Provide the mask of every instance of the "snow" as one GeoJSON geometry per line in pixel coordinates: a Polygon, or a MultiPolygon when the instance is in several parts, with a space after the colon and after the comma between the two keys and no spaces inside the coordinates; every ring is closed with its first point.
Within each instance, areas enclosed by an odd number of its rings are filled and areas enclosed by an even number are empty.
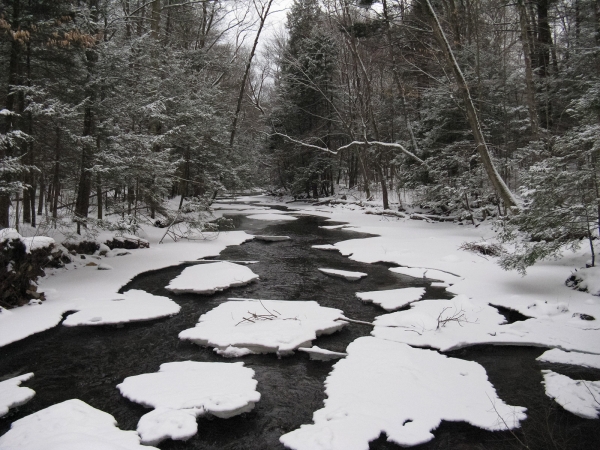
{"type": "Polygon", "coordinates": [[[341,310],[320,306],[316,301],[299,301],[242,299],[225,302],[200,317],[198,324],[193,328],[182,331],[178,336],[183,340],[189,340],[199,345],[213,347],[217,353],[230,357],[253,353],[276,353],[281,356],[291,354],[299,347],[309,347],[312,341],[322,334],[330,334],[342,328],[346,323],[335,320],[343,317],[341,310]]]}
{"type": "Polygon", "coordinates": [[[272,213],[266,213],[264,214],[255,214],[246,216],[247,218],[256,220],[269,221],[292,221],[298,218],[287,215],[272,213]]]}
{"type": "Polygon", "coordinates": [[[247,267],[243,265],[235,264],[230,262],[220,261],[220,262],[201,264],[185,268],[182,273],[170,282],[166,289],[177,294],[184,293],[192,293],[209,295],[219,291],[222,291],[230,287],[243,286],[259,278],[260,277],[247,267]]]}
{"type": "Polygon", "coordinates": [[[389,268],[392,272],[406,275],[417,278],[431,279],[440,280],[443,284],[444,287],[448,287],[461,279],[458,276],[450,273],[434,269],[430,269],[421,267],[400,267],[396,268],[389,268]]]}
{"type": "Polygon", "coordinates": [[[425,288],[400,288],[402,289],[385,290],[381,291],[357,292],[356,296],[364,302],[370,302],[378,305],[388,311],[394,311],[420,299],[425,292],[425,288]]]}
{"type": "Polygon", "coordinates": [[[155,447],[140,446],[140,439],[136,431],[123,431],[116,427],[116,421],[112,415],[94,408],[79,399],[72,399],[51,406],[14,422],[8,432],[0,437],[0,450],[78,450],[82,449],[91,450],[149,450],[155,447]]]}
{"type": "Polygon", "coordinates": [[[255,235],[255,240],[259,240],[269,242],[276,242],[281,241],[290,240],[290,236],[279,236],[259,235],[255,235]]]}
{"type": "Polygon", "coordinates": [[[339,251],[339,249],[333,245],[329,244],[324,244],[322,245],[312,245],[312,248],[321,250],[332,251],[339,251]]]}
{"type": "Polygon", "coordinates": [[[313,414],[314,424],[302,426],[298,429],[282,436],[280,440],[286,447],[297,450],[368,450],[370,441],[377,439],[382,432],[387,434],[388,440],[403,446],[412,446],[430,441],[434,436],[431,432],[439,426],[442,420],[451,421],[463,421],[487,430],[501,430],[518,427],[521,420],[525,419],[524,408],[509,406],[499,399],[493,387],[489,382],[484,368],[477,363],[447,357],[431,350],[415,349],[407,345],[363,336],[347,346],[348,356],[336,363],[326,382],[326,398],[324,407],[313,414]]]}
{"type": "Polygon", "coordinates": [[[150,248],[130,250],[128,257],[110,258],[110,264],[114,270],[97,270],[97,267],[85,267],[86,260],[69,264],[66,269],[47,269],[47,276],[38,280],[39,290],[45,292],[47,300],[40,305],[32,306],[27,305],[9,310],[0,310],[0,347],[20,340],[58,325],[67,311],[82,311],[88,307],[94,307],[97,302],[102,303],[116,295],[123,286],[140,273],[180,264],[180,260],[190,260],[217,255],[228,246],[240,244],[254,237],[242,231],[221,232],[216,240],[194,241],[181,241],[175,242],[166,240],[164,244],[157,245],[164,234],[164,229],[149,227],[144,231],[144,238],[150,241],[150,248]]]}
{"type": "Polygon", "coordinates": [[[244,363],[222,363],[183,361],[161,364],[158,372],[144,374],[128,377],[117,387],[123,396],[132,401],[155,409],[141,418],[138,424],[138,430],[143,443],[154,445],[167,438],[185,440],[197,433],[196,417],[207,414],[221,418],[229,418],[252,410],[260,398],[260,393],[256,391],[257,381],[253,379],[254,370],[244,367],[244,363]]]}
{"type": "Polygon", "coordinates": [[[600,355],[596,355],[587,353],[573,352],[567,352],[557,349],[552,349],[547,351],[537,358],[538,361],[563,364],[576,365],[591,368],[600,369],[600,355]]]}
{"type": "Polygon", "coordinates": [[[566,410],[580,417],[590,419],[596,419],[600,417],[600,381],[593,382],[580,380],[574,380],[566,376],[547,370],[543,370],[545,390],[547,395],[561,405],[566,410]]]}
{"type": "Polygon", "coordinates": [[[137,431],[141,437],[143,445],[156,445],[166,439],[179,440],[186,440],[197,434],[198,428],[196,410],[176,410],[169,408],[159,407],[144,415],[140,419],[137,426],[137,431]]]}
{"type": "Polygon", "coordinates": [[[343,278],[349,281],[356,281],[362,278],[367,276],[368,274],[361,272],[356,272],[325,268],[319,268],[318,270],[327,275],[335,277],[343,278]]]}
{"type": "Polygon", "coordinates": [[[55,244],[55,240],[52,238],[44,236],[24,237],[15,229],[11,228],[6,228],[1,230],[0,231],[0,243],[10,240],[16,239],[20,240],[24,243],[26,248],[26,252],[29,253],[34,250],[51,246],[55,244]]]}
{"type": "Polygon", "coordinates": [[[25,387],[21,387],[20,384],[24,381],[26,381],[33,377],[34,373],[29,373],[2,381],[0,381],[0,417],[5,416],[11,408],[17,407],[26,403],[34,397],[35,393],[32,389],[25,387]]]}
{"type": "Polygon", "coordinates": [[[113,295],[111,299],[100,300],[92,306],[83,306],[82,310],[70,315],[64,320],[63,326],[99,325],[116,324],[157,319],[164,317],[172,316],[179,313],[181,307],[176,303],[166,297],[153,295],[140,290],[130,290],[122,294],[113,295]]]}
{"type": "Polygon", "coordinates": [[[573,273],[574,278],[577,280],[577,288],[581,290],[586,291],[595,296],[600,296],[600,267],[592,267],[588,268],[584,268],[580,269],[573,273]]]}
{"type": "Polygon", "coordinates": [[[298,350],[305,353],[309,354],[311,360],[329,360],[342,358],[348,355],[346,353],[336,352],[321,348],[317,346],[314,346],[309,348],[299,348],[298,350]]]}
{"type": "Polygon", "coordinates": [[[458,296],[450,300],[425,300],[411,304],[410,310],[397,312],[377,317],[374,322],[376,326],[371,335],[384,339],[420,347],[431,347],[446,351],[489,340],[492,336],[487,333],[495,328],[506,320],[496,309],[488,305],[476,305],[465,296],[458,296]]]}

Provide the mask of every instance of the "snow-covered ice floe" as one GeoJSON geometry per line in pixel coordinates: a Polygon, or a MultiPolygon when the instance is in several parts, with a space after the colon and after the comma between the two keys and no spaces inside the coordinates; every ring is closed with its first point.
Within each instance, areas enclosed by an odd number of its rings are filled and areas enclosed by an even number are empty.
{"type": "Polygon", "coordinates": [[[300,347],[310,347],[311,342],[322,334],[330,334],[342,328],[347,323],[337,320],[344,317],[341,310],[320,306],[316,301],[297,301],[240,299],[223,303],[200,317],[197,326],[180,332],[179,339],[189,340],[199,345],[213,347],[218,354],[227,357],[235,357],[253,353],[276,353],[280,355],[292,354],[294,350],[300,347]]]}
{"type": "Polygon", "coordinates": [[[312,245],[312,248],[315,249],[330,251],[339,251],[339,249],[333,245],[329,244],[323,244],[321,245],[312,245]]]}
{"type": "Polygon", "coordinates": [[[162,364],[158,372],[144,374],[128,377],[117,387],[123,396],[132,401],[155,409],[140,418],[137,429],[144,444],[154,445],[168,438],[176,440],[186,440],[197,433],[197,425],[196,418],[206,414],[221,418],[229,418],[252,410],[260,398],[260,393],[256,391],[257,382],[254,378],[254,370],[244,367],[243,363],[225,363],[182,361],[162,364]]]}
{"type": "Polygon", "coordinates": [[[213,294],[216,292],[224,290],[230,287],[242,286],[260,278],[252,270],[245,266],[228,262],[220,262],[201,264],[185,268],[180,275],[173,279],[166,288],[168,290],[177,294],[182,293],[213,294]]]}
{"type": "Polygon", "coordinates": [[[325,361],[329,360],[342,358],[348,355],[346,353],[336,352],[321,348],[317,346],[314,346],[309,348],[299,348],[298,350],[305,353],[309,354],[311,360],[321,360],[325,361]]]}
{"type": "Polygon", "coordinates": [[[405,288],[379,291],[359,292],[355,293],[357,297],[364,302],[370,302],[378,305],[388,311],[394,311],[420,299],[425,292],[425,288],[415,287],[417,288],[405,288]]]}
{"type": "Polygon", "coordinates": [[[380,338],[422,347],[431,347],[443,351],[447,351],[478,344],[535,346],[555,348],[600,354],[600,342],[595,338],[594,329],[588,329],[587,321],[572,319],[558,327],[553,315],[506,324],[505,319],[496,308],[487,304],[475,302],[464,295],[460,295],[450,300],[424,300],[411,304],[410,310],[391,313],[377,317],[372,335],[380,338]]]}
{"type": "Polygon", "coordinates": [[[453,421],[463,421],[487,430],[503,430],[516,428],[525,417],[525,408],[509,406],[498,397],[494,388],[488,380],[485,369],[477,363],[448,357],[432,350],[416,349],[407,345],[369,337],[361,337],[348,346],[348,356],[336,363],[326,382],[326,394],[325,407],[313,414],[314,424],[302,426],[298,429],[282,436],[280,440],[286,447],[296,450],[368,450],[370,441],[377,439],[382,432],[387,434],[388,440],[403,446],[412,446],[427,442],[435,437],[431,432],[439,426],[442,420],[453,421]]]}
{"type": "Polygon", "coordinates": [[[255,240],[258,240],[268,242],[276,242],[288,240],[292,239],[288,236],[281,236],[261,235],[255,235],[255,240]]]}
{"type": "Polygon", "coordinates": [[[444,284],[437,284],[438,287],[448,287],[461,280],[461,277],[451,273],[435,269],[431,269],[419,267],[396,267],[389,270],[393,272],[406,275],[417,278],[439,280],[444,284]]]}
{"type": "Polygon", "coordinates": [[[292,216],[282,214],[270,213],[263,214],[255,214],[246,216],[247,218],[256,220],[271,221],[290,221],[297,220],[297,218],[292,216]]]}
{"type": "Polygon", "coordinates": [[[2,417],[8,413],[9,409],[25,404],[35,396],[35,391],[27,387],[20,386],[21,383],[28,380],[33,377],[34,373],[28,373],[2,381],[0,381],[0,417],[2,417]]]}
{"type": "Polygon", "coordinates": [[[581,380],[574,380],[564,375],[559,374],[549,370],[543,370],[545,390],[547,395],[561,405],[566,410],[578,416],[589,419],[596,419],[600,417],[600,381],[593,382],[581,380]]]}
{"type": "Polygon", "coordinates": [[[505,318],[494,308],[488,305],[475,304],[465,296],[461,295],[449,300],[424,300],[411,304],[410,310],[391,313],[377,317],[374,322],[375,326],[372,335],[383,339],[410,344],[415,346],[436,348],[445,351],[491,340],[490,330],[496,329],[497,325],[505,322],[505,318]]]}
{"type": "Polygon", "coordinates": [[[153,447],[144,446],[140,445],[140,437],[136,431],[123,431],[116,427],[117,423],[112,415],[94,408],[79,399],[71,399],[44,409],[16,421],[12,425],[10,430],[0,438],[0,450],[7,450],[102,450],[158,450],[153,447]]]}
{"type": "Polygon", "coordinates": [[[584,367],[600,369],[600,355],[586,353],[582,353],[574,351],[570,352],[566,352],[558,349],[552,349],[545,352],[537,358],[538,361],[563,364],[576,365],[584,367]]]}
{"type": "Polygon", "coordinates": [[[178,304],[166,297],[153,295],[141,290],[130,290],[122,294],[114,294],[112,298],[98,301],[88,306],[82,306],[81,310],[68,316],[62,323],[66,326],[98,325],[117,324],[150,320],[172,316],[178,314],[181,308],[178,304]]]}
{"type": "Polygon", "coordinates": [[[318,268],[319,271],[327,275],[335,277],[343,278],[350,281],[356,281],[368,275],[367,273],[359,272],[347,271],[335,269],[325,268],[318,268]]]}

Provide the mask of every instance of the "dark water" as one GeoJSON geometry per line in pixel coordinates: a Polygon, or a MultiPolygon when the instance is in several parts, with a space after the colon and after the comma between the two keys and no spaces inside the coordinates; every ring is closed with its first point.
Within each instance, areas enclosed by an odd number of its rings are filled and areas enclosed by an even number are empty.
{"type": "MultiPolygon", "coordinates": [[[[199,316],[231,297],[296,300],[317,300],[321,305],[342,309],[348,317],[369,322],[384,312],[380,307],[362,303],[355,298],[355,292],[417,286],[427,287],[425,298],[449,298],[442,288],[433,288],[422,280],[392,273],[384,263],[370,265],[354,262],[334,252],[311,249],[311,245],[334,243],[344,239],[366,237],[356,232],[320,229],[324,219],[303,216],[297,221],[280,224],[250,220],[235,215],[236,226],[260,234],[289,235],[293,240],[273,243],[254,241],[226,249],[217,259],[261,261],[249,267],[261,277],[259,282],[212,296],[184,295],[175,296],[163,288],[186,266],[170,268],[140,275],[122,289],[140,289],[174,299],[183,308],[178,315],[171,318],[117,327],[58,327],[0,349],[0,375],[34,371],[35,377],[25,384],[36,391],[36,396],[27,404],[0,419],[0,435],[6,432],[13,421],[61,401],[76,397],[114,416],[122,429],[135,429],[139,418],[148,410],[121,397],[116,387],[125,377],[159,370],[160,363],[185,360],[227,362],[212,351],[178,339],[179,331],[194,326],[199,316]],[[318,266],[365,272],[370,275],[356,283],[329,277],[317,271],[318,266]]],[[[452,352],[451,356],[476,361],[485,367],[501,398],[510,404],[529,407],[531,416],[515,434],[487,432],[463,423],[443,423],[435,433],[437,439],[417,449],[486,449],[525,448],[519,441],[533,449],[559,448],[572,449],[600,449],[600,424],[596,421],[580,419],[562,410],[544,395],[540,368],[551,368],[535,361],[543,349],[481,346],[452,352]]],[[[165,441],[158,447],[165,449],[281,449],[278,439],[281,435],[312,421],[312,413],[324,405],[324,381],[334,362],[310,361],[307,354],[299,353],[279,360],[275,355],[251,355],[240,359],[255,370],[261,400],[252,412],[226,420],[199,418],[199,433],[186,442],[165,441]]],[[[351,324],[340,332],[318,338],[315,344],[334,351],[344,351],[349,342],[370,333],[371,327],[351,324]]],[[[600,379],[600,371],[556,367],[552,370],[581,379],[600,379]]],[[[370,446],[374,449],[398,449],[382,437],[370,446]]]]}

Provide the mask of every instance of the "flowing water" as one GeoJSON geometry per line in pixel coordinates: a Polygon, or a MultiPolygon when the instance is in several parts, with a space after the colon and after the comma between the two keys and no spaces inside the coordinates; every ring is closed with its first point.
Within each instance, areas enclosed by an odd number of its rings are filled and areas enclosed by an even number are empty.
{"type": "MultiPolygon", "coordinates": [[[[36,376],[24,384],[37,391],[34,399],[0,419],[0,435],[6,432],[13,421],[53,404],[72,398],[78,398],[97,408],[113,415],[122,429],[135,429],[139,418],[149,410],[127,400],[119,394],[115,386],[128,376],[157,371],[161,363],[186,360],[220,362],[227,361],[210,350],[178,339],[179,332],[196,324],[199,316],[231,297],[295,300],[317,300],[321,305],[342,309],[347,317],[370,322],[385,311],[376,306],[359,302],[354,292],[408,287],[426,287],[425,298],[450,298],[443,288],[430,287],[429,282],[390,272],[385,264],[365,264],[352,261],[336,252],[311,249],[311,245],[336,243],[342,240],[368,236],[350,231],[321,229],[325,219],[304,215],[294,222],[274,223],[251,220],[237,214],[233,219],[236,227],[257,234],[288,235],[292,240],[272,243],[253,241],[226,249],[216,260],[259,260],[249,267],[260,276],[260,281],[211,296],[171,294],[163,288],[187,266],[183,265],[139,275],[121,290],[141,289],[154,294],[170,297],[182,306],[181,312],[174,317],[118,327],[110,326],[68,328],[60,326],[0,349],[0,375],[34,372],[36,376]],[[369,273],[367,277],[355,283],[329,277],[317,271],[318,266],[369,273]]],[[[587,449],[600,448],[600,426],[597,421],[580,419],[564,411],[544,395],[541,369],[549,368],[578,379],[600,380],[600,371],[538,363],[534,360],[544,350],[532,348],[477,346],[453,352],[449,356],[476,361],[484,366],[500,397],[509,404],[529,407],[531,417],[517,433],[490,433],[463,423],[442,423],[433,441],[415,449],[463,449],[546,448],[587,449]]],[[[199,418],[198,435],[185,442],[166,440],[158,446],[162,449],[283,449],[278,440],[281,435],[312,421],[312,413],[323,406],[325,380],[335,362],[311,361],[306,353],[299,353],[279,359],[274,355],[252,355],[239,359],[255,371],[261,398],[252,412],[229,419],[199,418]]],[[[313,344],[335,351],[344,351],[349,342],[372,331],[370,326],[351,324],[338,333],[318,338],[313,344]]],[[[382,437],[371,444],[371,449],[399,449],[382,437]]]]}

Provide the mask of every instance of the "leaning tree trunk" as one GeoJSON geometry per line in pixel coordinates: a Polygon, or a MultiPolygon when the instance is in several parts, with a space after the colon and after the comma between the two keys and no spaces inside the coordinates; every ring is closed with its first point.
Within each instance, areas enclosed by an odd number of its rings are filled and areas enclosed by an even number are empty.
{"type": "Polygon", "coordinates": [[[513,195],[500,176],[493,162],[482,131],[481,126],[477,112],[474,106],[466,80],[455,58],[449,43],[446,37],[430,0],[425,0],[426,5],[430,13],[433,30],[436,38],[452,71],[459,88],[460,94],[463,100],[478,152],[482,160],[484,167],[491,182],[494,188],[507,207],[516,207],[517,203],[513,195]]]}
{"type": "Polygon", "coordinates": [[[245,88],[250,71],[252,62],[260,37],[265,22],[272,4],[273,0],[269,0],[267,5],[260,15],[260,22],[259,26],[250,55],[249,56],[245,71],[241,83],[238,97],[236,110],[234,116],[230,138],[230,147],[233,147],[234,142],[237,129],[238,120],[241,109],[242,101],[244,96],[245,88]]]}

